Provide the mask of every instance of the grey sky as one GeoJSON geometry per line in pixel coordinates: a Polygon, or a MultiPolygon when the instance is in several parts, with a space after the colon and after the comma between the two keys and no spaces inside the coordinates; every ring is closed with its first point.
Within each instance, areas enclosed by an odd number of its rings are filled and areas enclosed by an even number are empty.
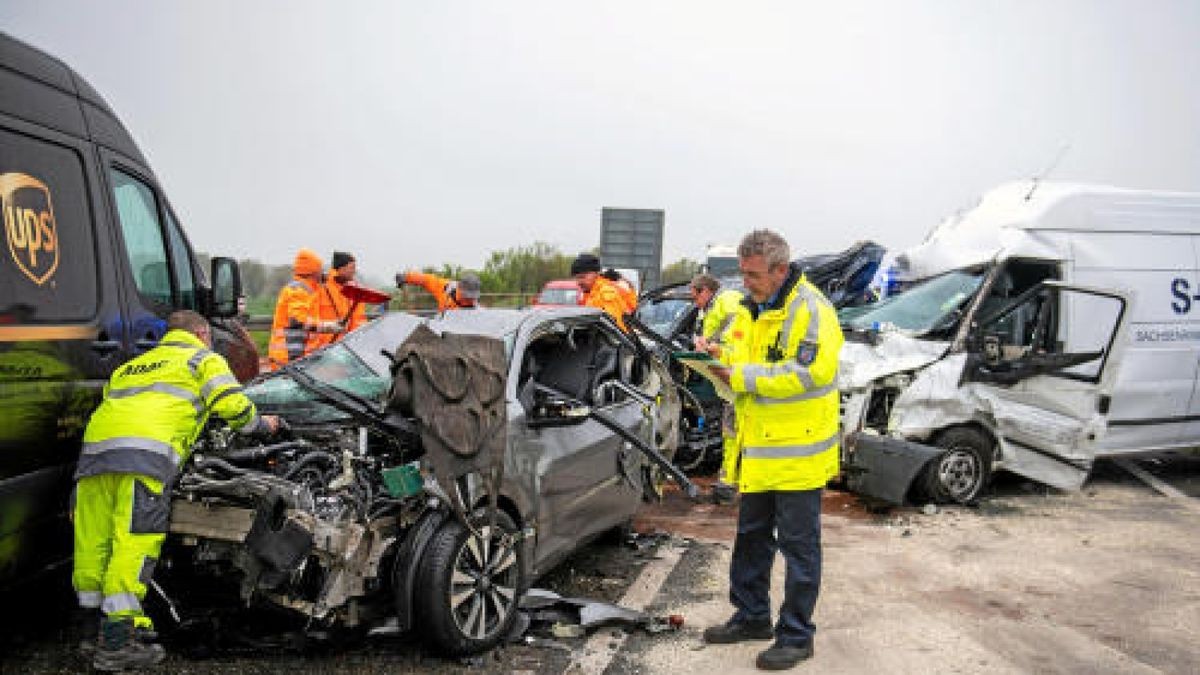
{"type": "Polygon", "coordinates": [[[1066,142],[1071,146],[1051,178],[1200,192],[1200,4],[1191,0],[722,2],[392,2],[236,1],[172,2],[3,0],[0,28],[69,62],[106,96],[146,152],[197,249],[285,263],[299,246],[356,251],[365,270],[382,279],[405,267],[446,262],[478,267],[491,251],[543,239],[570,254],[598,244],[601,206],[665,208],[667,217],[665,260],[702,256],[705,243],[733,243],[749,228],[767,226],[785,233],[797,253],[828,252],[868,237],[894,248],[916,244],[934,224],[1000,182],[1028,177],[1044,169],[1066,142]]]}

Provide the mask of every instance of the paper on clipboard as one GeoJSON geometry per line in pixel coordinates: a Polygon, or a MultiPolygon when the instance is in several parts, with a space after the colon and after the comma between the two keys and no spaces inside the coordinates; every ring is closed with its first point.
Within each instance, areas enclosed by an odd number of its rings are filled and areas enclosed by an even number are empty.
{"type": "Polygon", "coordinates": [[[674,358],[686,367],[702,376],[712,384],[717,394],[723,399],[730,402],[734,401],[735,395],[729,384],[713,372],[713,369],[720,369],[727,368],[727,366],[706,353],[691,351],[679,351],[672,354],[674,358]]]}

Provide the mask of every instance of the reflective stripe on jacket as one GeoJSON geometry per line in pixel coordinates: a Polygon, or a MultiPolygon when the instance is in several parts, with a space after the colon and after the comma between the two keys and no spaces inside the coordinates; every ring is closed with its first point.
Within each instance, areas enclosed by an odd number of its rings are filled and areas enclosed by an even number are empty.
{"type": "MultiPolygon", "coordinates": [[[[327,281],[318,288],[318,318],[322,321],[341,321],[346,320],[346,328],[345,333],[352,331],[366,323],[366,305],[360,303],[356,304],[344,296],[343,291],[344,284],[339,281],[331,274],[327,281]]],[[[319,333],[312,336],[312,341],[315,345],[314,349],[331,343],[340,335],[332,333],[319,333]]]]}
{"type": "Polygon", "coordinates": [[[625,298],[617,287],[616,283],[602,276],[597,276],[590,291],[585,295],[584,305],[598,308],[612,316],[622,331],[627,331],[624,321],[624,316],[627,304],[625,298]]]}
{"type": "Polygon", "coordinates": [[[246,397],[224,358],[206,348],[199,338],[185,330],[172,330],[165,335],[159,345],[118,368],[106,385],[104,400],[89,420],[75,478],[106,473],[135,473],[168,483],[188,458],[192,445],[210,414],[214,412],[239,431],[255,431],[264,425],[253,403],[246,397]]]}
{"type": "Polygon", "coordinates": [[[313,330],[319,321],[319,298],[315,282],[296,277],[280,290],[276,304],[268,348],[269,367],[273,370],[291,361],[298,359],[318,346],[318,334],[313,330]]]}
{"type": "Polygon", "coordinates": [[[839,398],[836,383],[839,353],[844,339],[834,307],[793,267],[774,305],[760,311],[748,308],[749,324],[745,344],[738,347],[731,369],[731,388],[737,393],[738,459],[732,470],[742,492],[819,489],[838,472],[839,398]]]}

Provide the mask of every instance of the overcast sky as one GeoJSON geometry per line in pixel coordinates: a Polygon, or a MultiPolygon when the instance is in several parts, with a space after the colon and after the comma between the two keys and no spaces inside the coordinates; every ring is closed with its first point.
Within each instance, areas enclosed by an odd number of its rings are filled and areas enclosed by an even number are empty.
{"type": "Polygon", "coordinates": [[[492,251],[544,240],[571,254],[598,244],[602,206],[662,208],[667,212],[664,261],[702,257],[705,243],[734,243],[746,230],[766,226],[782,231],[798,254],[835,251],[863,238],[900,248],[918,243],[932,226],[994,185],[1040,173],[1070,144],[1051,179],[1200,192],[1200,1],[1151,0],[719,2],[312,1],[2,0],[0,29],[64,59],[101,91],[141,144],[198,250],[286,263],[300,246],[354,251],[366,271],[380,279],[406,267],[448,262],[477,268],[492,251]]]}

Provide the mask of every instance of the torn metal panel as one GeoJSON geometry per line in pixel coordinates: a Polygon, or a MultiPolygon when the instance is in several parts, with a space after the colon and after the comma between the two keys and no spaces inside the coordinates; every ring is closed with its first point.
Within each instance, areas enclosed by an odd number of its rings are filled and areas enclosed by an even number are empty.
{"type": "Polygon", "coordinates": [[[877,379],[892,374],[919,369],[942,357],[949,347],[949,343],[918,339],[899,332],[880,332],[876,339],[876,344],[870,345],[853,342],[846,342],[842,348],[838,375],[839,389],[846,391],[867,386],[877,379]]]}

